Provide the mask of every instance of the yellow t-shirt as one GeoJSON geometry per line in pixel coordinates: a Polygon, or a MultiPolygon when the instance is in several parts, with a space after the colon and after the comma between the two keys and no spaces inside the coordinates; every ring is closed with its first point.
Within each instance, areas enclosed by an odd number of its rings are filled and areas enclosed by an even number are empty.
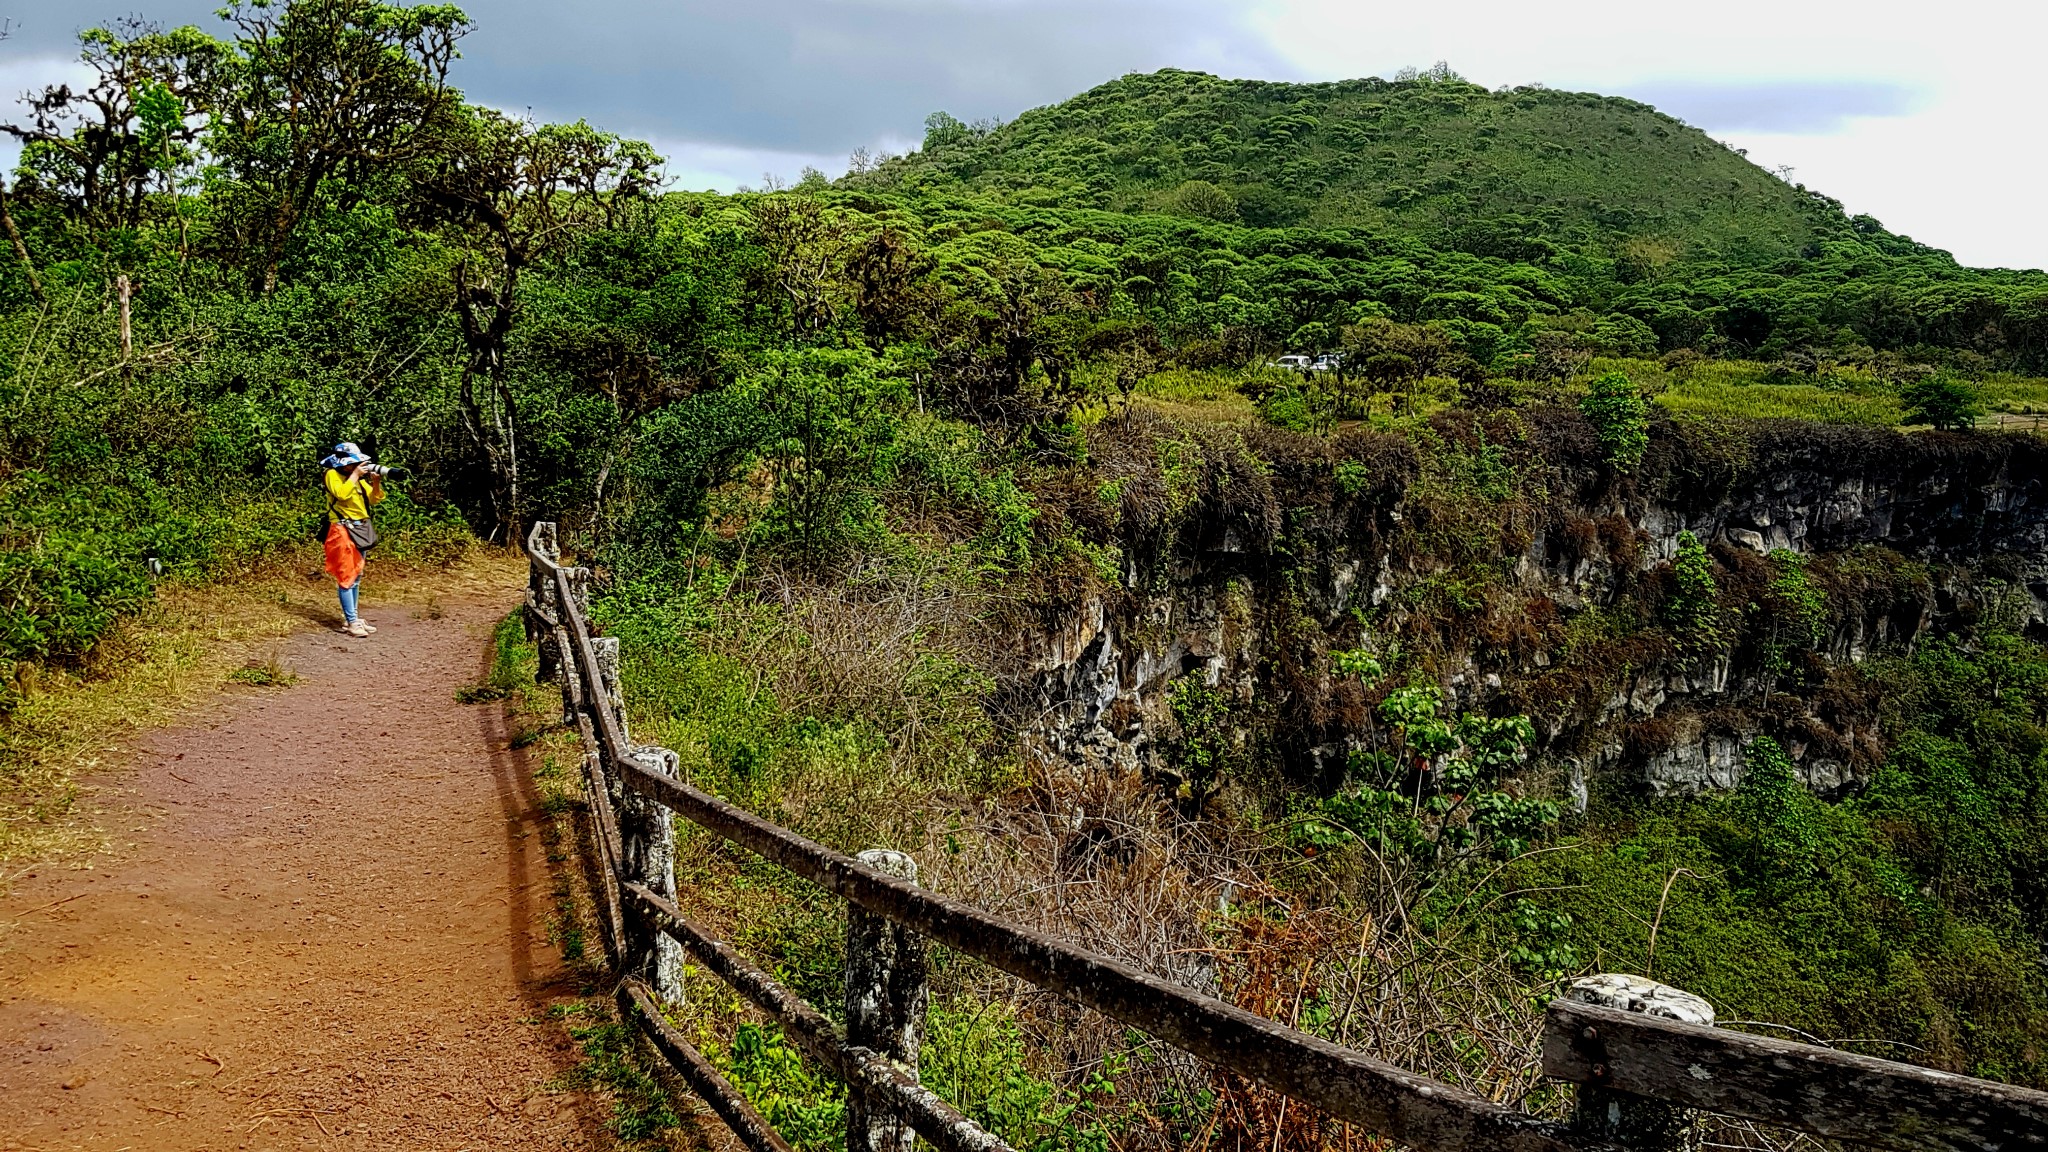
{"type": "Polygon", "coordinates": [[[373,478],[369,481],[345,479],[339,469],[328,469],[325,474],[324,482],[330,505],[330,516],[335,519],[364,520],[369,518],[369,507],[381,501],[384,497],[380,478],[373,478]]]}

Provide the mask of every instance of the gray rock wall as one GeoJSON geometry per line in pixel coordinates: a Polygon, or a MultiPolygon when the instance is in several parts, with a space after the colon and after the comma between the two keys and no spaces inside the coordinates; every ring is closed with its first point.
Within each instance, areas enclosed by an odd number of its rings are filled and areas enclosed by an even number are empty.
{"type": "MultiPolygon", "coordinates": [[[[1569,613],[1611,604],[1621,588],[1672,559],[1683,531],[1726,549],[1833,556],[1871,545],[1932,565],[1958,565],[1941,603],[1838,605],[1825,648],[1830,659],[1847,664],[1941,628],[1987,586],[2004,587],[2023,624],[2048,622],[2048,506],[2042,445],[2013,438],[1962,438],[1835,430],[1811,444],[1812,428],[1793,426],[1759,435],[1745,469],[1720,487],[1676,481],[1593,484],[1563,503],[1520,555],[1501,559],[1512,585],[1569,613]],[[1633,572],[1551,538],[1568,516],[1625,518],[1642,544],[1633,572]]],[[[1174,779],[1163,751],[1176,733],[1167,694],[1175,679],[1195,671],[1269,729],[1245,735],[1283,750],[1290,775],[1328,780],[1355,735],[1334,719],[1315,727],[1285,719],[1332,708],[1299,699],[1310,689],[1273,672],[1291,654],[1283,638],[1288,614],[1305,615],[1330,636],[1341,635],[1354,608],[1379,608],[1398,623],[1402,594],[1438,574],[1429,561],[1401,548],[1411,508],[1404,492],[1363,533],[1337,509],[1320,512],[1333,528],[1320,555],[1306,565],[1235,522],[1187,531],[1146,569],[1133,566],[1122,588],[1093,593],[1057,627],[1028,635],[1034,717],[1023,733],[1029,752],[1051,763],[1174,779]]],[[[1731,652],[1628,669],[1604,702],[1538,724],[1554,758],[1568,767],[1582,804],[1588,774],[1619,773],[1653,796],[1733,788],[1740,782],[1744,751],[1765,726],[1744,712],[1770,697],[1770,681],[1731,652]],[[1646,721],[1669,722],[1669,744],[1632,754],[1622,733],[1646,721]]],[[[1503,679],[1548,667],[1550,653],[1536,650],[1520,672],[1474,647],[1443,665],[1444,685],[1464,707],[1483,707],[1503,690],[1503,679]]],[[[1858,785],[1857,770],[1842,755],[1785,740],[1803,777],[1818,792],[1839,794],[1858,785]]]]}

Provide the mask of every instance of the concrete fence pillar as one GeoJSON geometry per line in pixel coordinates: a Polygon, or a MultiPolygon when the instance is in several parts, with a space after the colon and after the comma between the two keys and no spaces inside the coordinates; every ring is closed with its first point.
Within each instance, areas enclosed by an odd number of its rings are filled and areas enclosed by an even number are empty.
{"type": "MultiPolygon", "coordinates": [[[[928,1002],[928,970],[925,939],[910,930],[849,904],[844,977],[846,1031],[849,1044],[870,1049],[896,1062],[915,1082],[928,1002]]],[[[849,1083],[846,1115],[848,1152],[912,1152],[915,1136],[910,1126],[857,1083],[849,1083]]],[[[874,848],[857,854],[860,863],[916,884],[916,862],[905,853],[874,848]]]]}
{"type": "MultiPolygon", "coordinates": [[[[1632,1094],[1593,1084],[1578,1086],[1572,1124],[1574,1130],[1630,1152],[1676,1152],[1687,1147],[1687,1136],[1694,1122],[1694,1111],[1659,1099],[1632,1094]]],[[[1564,995],[1572,1001],[1667,1018],[1689,1024],[1712,1026],[1716,1020],[1713,1007],[1700,997],[1643,977],[1621,974],[1603,974],[1576,980],[1564,995]]]]}

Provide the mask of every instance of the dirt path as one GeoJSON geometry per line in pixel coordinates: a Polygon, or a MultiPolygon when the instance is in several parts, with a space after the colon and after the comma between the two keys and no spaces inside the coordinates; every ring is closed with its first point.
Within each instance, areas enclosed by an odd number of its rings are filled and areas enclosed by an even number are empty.
{"type": "Polygon", "coordinates": [[[439,619],[389,608],[375,617],[381,632],[363,641],[315,630],[286,641],[280,655],[302,678],[290,689],[235,689],[189,726],[154,733],[136,759],[137,850],[98,872],[43,868],[0,904],[0,1149],[181,1150],[263,1148],[461,1149],[606,1147],[600,1115],[590,1097],[548,1088],[579,1059],[560,1024],[544,1022],[547,1008],[577,992],[546,932],[551,884],[531,782],[499,705],[458,706],[455,689],[482,676],[492,627],[510,603],[452,605],[439,619]]]}

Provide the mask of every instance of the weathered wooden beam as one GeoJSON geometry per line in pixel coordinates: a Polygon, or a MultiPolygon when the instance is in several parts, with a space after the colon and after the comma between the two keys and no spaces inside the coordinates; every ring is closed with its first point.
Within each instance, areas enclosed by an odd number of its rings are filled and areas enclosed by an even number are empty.
{"type": "Polygon", "coordinates": [[[559,554],[556,536],[556,525],[552,522],[535,522],[526,541],[528,557],[543,557],[549,566],[530,562],[525,618],[526,632],[529,642],[535,644],[539,658],[536,679],[542,683],[554,680],[563,654],[547,641],[559,626],[559,616],[555,609],[555,588],[551,569],[558,566],[559,554]]]}
{"type": "MultiPolygon", "coordinates": [[[[1577,1085],[1571,1124],[1574,1130],[1633,1152],[1678,1152],[1688,1146],[1697,1111],[1659,1097],[1638,1096],[1600,1083],[1577,1085]]],[[[1638,976],[1610,972],[1575,980],[1564,992],[1562,999],[1630,1012],[1643,1013],[1706,1027],[1714,1025],[1715,1011],[1707,1001],[1682,990],[1638,976]]]]}
{"type": "Polygon", "coordinates": [[[639,885],[628,885],[626,892],[667,934],[713,973],[779,1023],[805,1054],[854,1088],[888,1100],[892,1109],[940,1152],[1015,1152],[1003,1140],[985,1131],[882,1055],[862,1046],[849,1045],[839,1029],[794,993],[685,916],[671,903],[639,885]]]}
{"type": "Polygon", "coordinates": [[[2024,1152],[2048,1148],[2048,1093],[1838,1051],[1559,999],[1549,1005],[1544,1040],[1544,1073],[1552,1078],[1650,1097],[1831,1138],[1895,1149],[1950,1152],[2024,1152]]]}
{"type": "Polygon", "coordinates": [[[619,889],[623,851],[610,799],[610,788],[603,769],[603,756],[598,752],[589,718],[579,713],[576,720],[587,750],[584,760],[587,808],[597,865],[594,886],[602,906],[600,920],[607,957],[615,971],[624,971],[627,946],[623,907],[619,889]]]}
{"type": "Polygon", "coordinates": [[[777,1132],[689,1041],[662,1016],[646,984],[631,977],[620,984],[617,995],[621,1011],[638,1022],[658,1051],[698,1097],[704,1100],[746,1147],[756,1152],[791,1152],[777,1132]]]}

